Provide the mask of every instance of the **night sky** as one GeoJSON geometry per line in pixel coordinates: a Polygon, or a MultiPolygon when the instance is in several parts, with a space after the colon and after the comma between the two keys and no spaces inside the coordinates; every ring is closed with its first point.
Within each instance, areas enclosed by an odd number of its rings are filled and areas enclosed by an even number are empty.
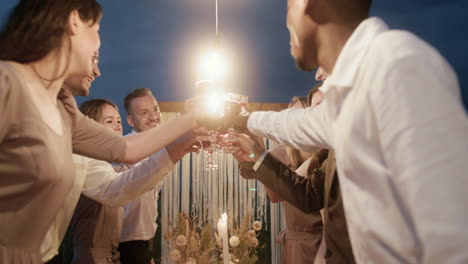
{"type": "MultiPolygon", "coordinates": [[[[93,83],[90,98],[108,98],[119,104],[123,116],[123,98],[132,89],[143,87],[151,89],[159,101],[181,101],[194,95],[194,84],[197,79],[197,60],[200,54],[213,45],[215,38],[215,0],[101,0],[104,11],[100,32],[102,40],[100,66],[102,76],[93,83]]],[[[220,46],[230,57],[231,65],[225,87],[231,91],[248,95],[251,102],[288,102],[294,95],[305,95],[314,84],[313,74],[299,71],[290,55],[289,44],[289,37],[285,24],[287,0],[219,0],[220,46]]],[[[468,29],[468,0],[374,0],[372,15],[382,17],[391,28],[410,30],[438,49],[457,72],[465,106],[468,105],[468,29]]],[[[18,1],[8,0],[1,0],[0,19],[4,21],[9,10],[18,1]]],[[[79,102],[84,100],[78,97],[79,102]]]]}

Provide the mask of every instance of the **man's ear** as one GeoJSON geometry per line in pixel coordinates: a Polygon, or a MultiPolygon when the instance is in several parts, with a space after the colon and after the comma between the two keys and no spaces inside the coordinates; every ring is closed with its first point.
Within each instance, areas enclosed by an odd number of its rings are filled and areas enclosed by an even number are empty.
{"type": "Polygon", "coordinates": [[[70,34],[72,35],[76,35],[81,29],[83,27],[83,23],[81,19],[77,10],[74,10],[70,12],[68,19],[68,29],[70,34]]]}
{"type": "Polygon", "coordinates": [[[134,124],[133,119],[130,115],[127,115],[126,119],[128,124],[133,128],[134,128],[134,124]]]}

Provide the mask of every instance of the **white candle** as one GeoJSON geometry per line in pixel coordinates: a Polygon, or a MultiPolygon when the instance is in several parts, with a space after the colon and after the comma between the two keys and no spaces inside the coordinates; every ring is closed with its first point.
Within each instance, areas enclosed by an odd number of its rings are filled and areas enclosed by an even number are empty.
{"type": "Polygon", "coordinates": [[[222,240],[223,246],[223,254],[224,264],[228,264],[230,263],[229,252],[228,236],[227,223],[227,217],[226,213],[223,213],[217,224],[218,232],[218,233],[222,240]]]}

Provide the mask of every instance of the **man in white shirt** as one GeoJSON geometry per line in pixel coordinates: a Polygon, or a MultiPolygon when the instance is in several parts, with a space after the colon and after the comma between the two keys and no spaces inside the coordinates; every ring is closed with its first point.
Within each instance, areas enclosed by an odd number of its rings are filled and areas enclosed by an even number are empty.
{"type": "Polygon", "coordinates": [[[380,18],[368,18],[370,0],[288,0],[287,24],[291,37],[291,53],[303,70],[312,70],[319,65],[330,74],[321,89],[324,96],[322,104],[314,108],[302,109],[290,109],[280,112],[255,112],[239,121],[247,122],[248,130],[257,136],[266,136],[283,144],[306,151],[314,147],[333,148],[336,152],[336,161],[350,237],[355,258],[358,263],[468,263],[468,232],[466,228],[468,213],[466,209],[468,178],[468,118],[461,101],[457,78],[452,68],[435,49],[411,33],[403,31],[390,30],[380,18]]]}
{"type": "MultiPolygon", "coordinates": [[[[149,247],[149,242],[155,235],[157,228],[156,220],[158,215],[157,205],[159,192],[162,187],[162,182],[153,189],[145,193],[124,206],[124,217],[121,235],[121,241],[119,245],[120,259],[122,264],[130,263],[135,264],[141,263],[146,264],[153,262],[152,255],[152,251],[149,247]]],[[[139,133],[159,125],[161,117],[159,106],[155,98],[149,89],[144,88],[140,88],[132,91],[125,97],[124,106],[127,112],[127,122],[133,129],[132,133],[139,133]]]]}

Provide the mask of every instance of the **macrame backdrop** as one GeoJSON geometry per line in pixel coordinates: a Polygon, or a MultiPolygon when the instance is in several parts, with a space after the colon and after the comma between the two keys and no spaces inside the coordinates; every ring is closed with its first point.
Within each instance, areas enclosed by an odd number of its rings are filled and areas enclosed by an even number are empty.
{"type": "MultiPolygon", "coordinates": [[[[200,154],[191,153],[185,156],[180,162],[176,164],[174,170],[165,178],[163,188],[160,195],[162,209],[161,222],[161,234],[164,235],[168,229],[168,221],[174,224],[180,212],[186,213],[203,221],[210,221],[215,228],[222,213],[226,212],[228,216],[228,225],[231,230],[235,224],[239,224],[246,213],[251,212],[254,220],[258,220],[262,222],[266,230],[271,232],[271,256],[273,264],[281,263],[281,255],[280,246],[275,243],[276,235],[284,225],[281,205],[270,203],[263,185],[255,180],[245,180],[239,174],[237,161],[229,154],[213,153],[213,159],[219,170],[204,170],[206,155],[203,150],[200,154]],[[270,222],[268,224],[267,209],[270,205],[270,222]]],[[[170,250],[162,236],[162,263],[169,263],[168,257],[170,250]]],[[[174,118],[181,114],[164,112],[162,116],[162,122],[174,118]]],[[[266,147],[274,147],[277,143],[266,140],[266,147]]]]}

